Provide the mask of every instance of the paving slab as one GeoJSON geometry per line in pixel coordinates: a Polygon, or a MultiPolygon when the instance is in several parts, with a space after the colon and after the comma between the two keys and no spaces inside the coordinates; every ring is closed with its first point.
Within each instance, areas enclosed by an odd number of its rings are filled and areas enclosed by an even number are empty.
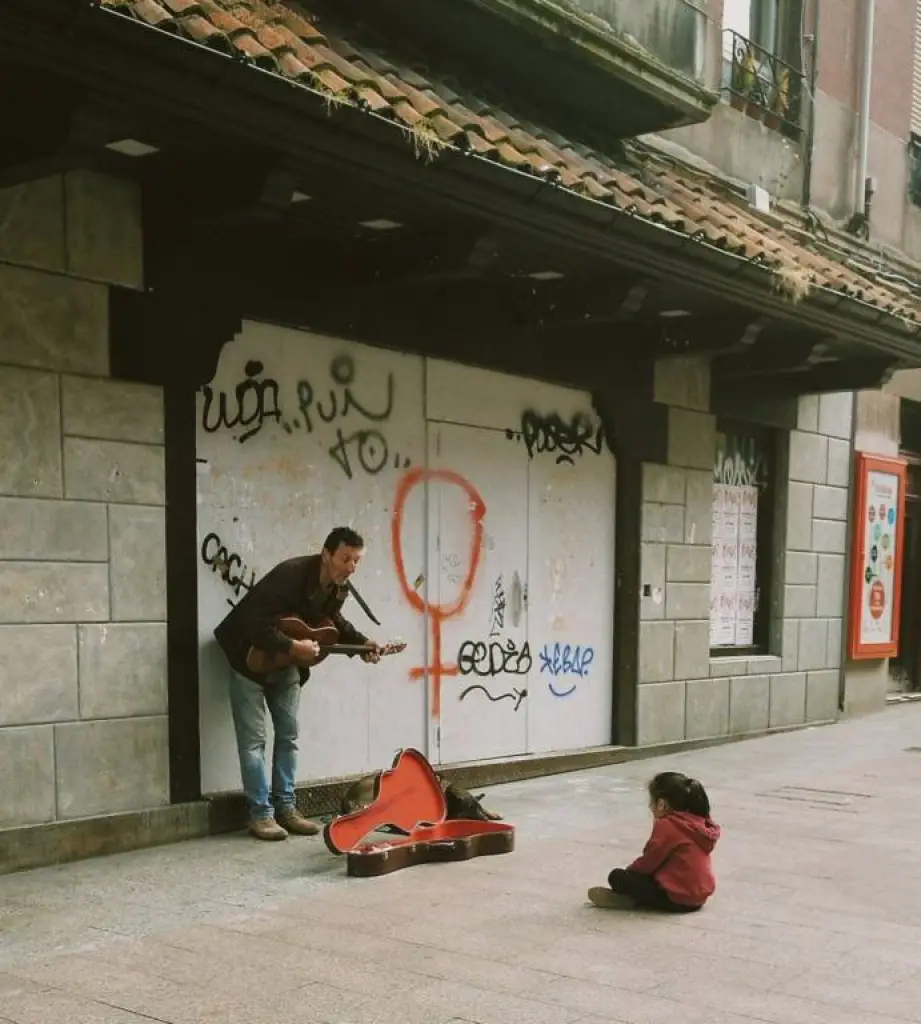
{"type": "Polygon", "coordinates": [[[494,787],[486,801],[517,826],[515,853],[451,865],[426,865],[376,879],[351,879],[318,839],[293,837],[282,844],[263,844],[239,834],[0,877],[0,1024],[150,1024],[665,1024],[901,1024],[918,1021],[921,989],[921,751],[921,704],[901,704],[873,717],[700,751],[494,787]],[[678,918],[599,910],[585,904],[585,890],[638,853],[650,829],[644,789],[650,775],[670,767],[701,778],[725,833],[715,855],[719,890],[703,913],[678,918]]]}

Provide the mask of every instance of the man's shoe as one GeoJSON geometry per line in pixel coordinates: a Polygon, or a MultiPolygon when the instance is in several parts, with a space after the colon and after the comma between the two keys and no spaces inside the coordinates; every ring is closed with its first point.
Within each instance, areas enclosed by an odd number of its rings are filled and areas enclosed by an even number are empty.
{"type": "Polygon", "coordinates": [[[616,893],[607,887],[594,887],[588,890],[588,900],[596,906],[605,909],[631,909],[634,905],[634,901],[628,897],[616,893]]]}
{"type": "Polygon", "coordinates": [[[276,810],[276,818],[279,824],[290,833],[307,836],[316,836],[320,831],[319,826],[305,817],[296,809],[296,808],[292,807],[276,810]]]}
{"type": "Polygon", "coordinates": [[[267,818],[260,820],[251,822],[249,829],[250,834],[259,839],[270,841],[280,841],[288,838],[288,832],[282,827],[272,818],[267,818]]]}

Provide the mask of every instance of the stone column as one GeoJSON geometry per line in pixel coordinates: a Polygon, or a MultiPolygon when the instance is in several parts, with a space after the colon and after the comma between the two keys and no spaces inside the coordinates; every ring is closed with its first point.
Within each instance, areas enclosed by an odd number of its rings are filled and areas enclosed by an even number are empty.
{"type": "Polygon", "coordinates": [[[10,783],[0,793],[0,829],[160,806],[168,802],[163,415],[160,389],[112,380],[109,375],[108,286],[142,286],[140,202],[135,185],[88,172],[76,172],[0,192],[0,693],[0,762],[10,783]]]}

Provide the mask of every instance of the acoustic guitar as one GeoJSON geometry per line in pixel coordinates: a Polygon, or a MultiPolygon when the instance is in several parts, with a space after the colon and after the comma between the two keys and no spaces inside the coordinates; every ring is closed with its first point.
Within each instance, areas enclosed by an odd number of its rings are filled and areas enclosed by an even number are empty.
{"type": "MultiPolygon", "coordinates": [[[[320,655],[309,663],[309,668],[317,665],[331,654],[363,654],[376,650],[370,644],[339,644],[339,631],[329,618],[323,620],[316,626],[312,627],[294,615],[281,618],[276,625],[278,629],[293,640],[314,640],[320,647],[320,655]]],[[[251,672],[258,675],[270,673],[284,669],[295,663],[294,657],[288,652],[268,652],[252,646],[247,651],[246,664],[251,672]]],[[[381,657],[402,652],[406,647],[405,641],[396,641],[376,648],[381,657]]]]}

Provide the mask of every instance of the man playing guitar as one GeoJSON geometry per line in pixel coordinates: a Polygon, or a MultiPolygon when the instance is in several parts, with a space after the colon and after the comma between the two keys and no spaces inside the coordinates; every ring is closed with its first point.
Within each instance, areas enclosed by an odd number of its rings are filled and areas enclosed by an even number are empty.
{"type": "Polygon", "coordinates": [[[310,676],[310,666],[321,660],[321,647],[314,639],[293,639],[279,628],[280,622],[296,617],[309,626],[321,623],[331,624],[345,645],[361,645],[362,660],[378,663],[382,649],[361,633],[340,614],[348,592],[347,583],[357,567],[364,551],[363,537],[348,527],[338,527],[329,534],[319,554],[292,558],[278,564],[257,583],[214,630],[214,635],[230,664],[230,698],[238,748],[243,788],[248,807],[251,835],[264,840],[284,840],[290,832],[314,836],[320,829],[297,810],[295,803],[299,699],[302,687],[310,676]],[[266,763],[266,705],[271,715],[274,731],[273,761],[270,786],[266,763]],[[253,666],[262,664],[268,657],[288,665],[268,672],[253,671],[253,666]]]}

